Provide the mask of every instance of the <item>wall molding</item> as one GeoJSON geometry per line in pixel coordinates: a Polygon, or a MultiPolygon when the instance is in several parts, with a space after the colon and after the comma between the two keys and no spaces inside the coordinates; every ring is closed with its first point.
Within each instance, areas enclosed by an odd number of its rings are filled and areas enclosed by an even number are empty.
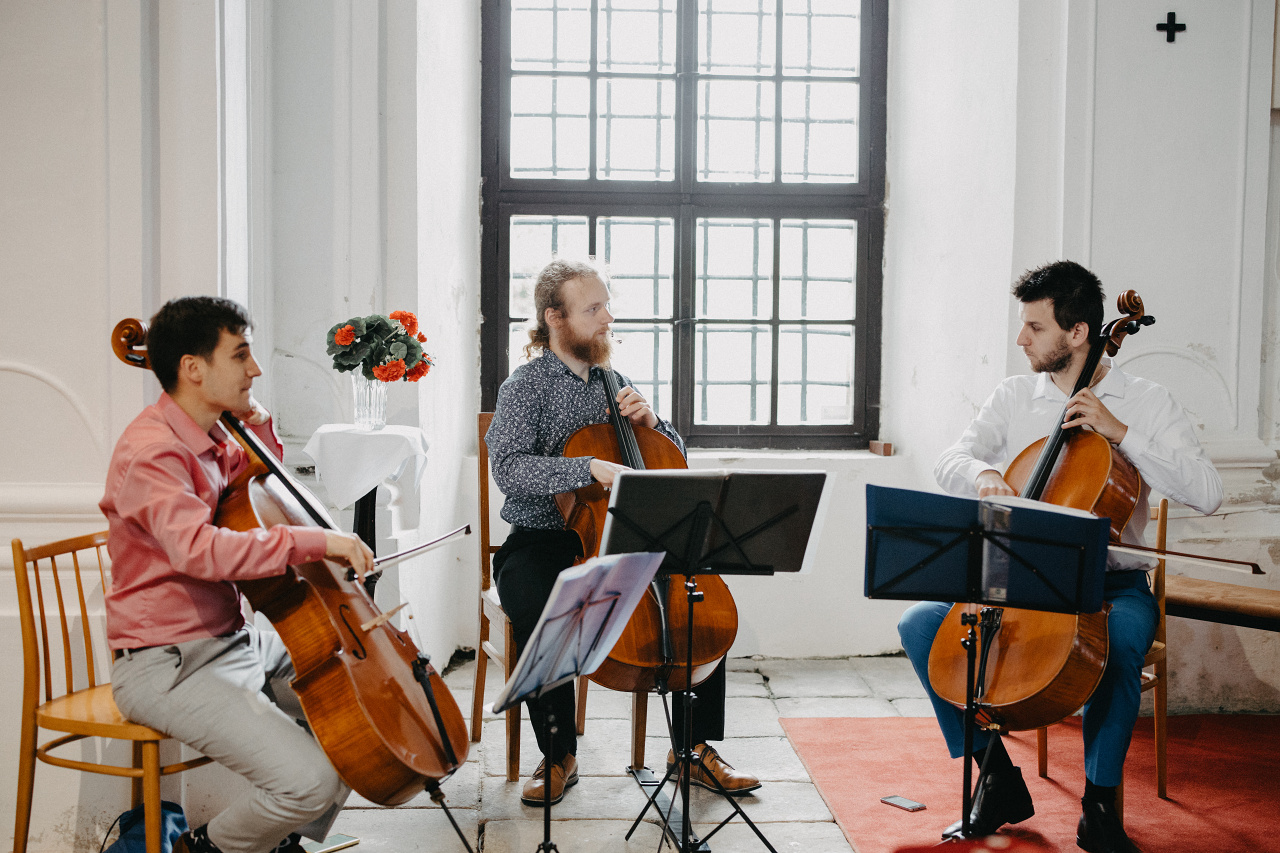
{"type": "Polygon", "coordinates": [[[0,372],[8,372],[27,376],[47,385],[64,398],[72,407],[83,423],[100,456],[106,456],[106,438],[103,424],[92,416],[88,408],[69,387],[53,374],[24,363],[7,360],[0,360],[0,372]]]}
{"type": "Polygon", "coordinates": [[[105,520],[98,506],[104,492],[104,484],[95,482],[81,483],[0,483],[0,521],[13,521],[34,519],[55,521],[72,521],[84,519],[95,519],[105,526],[105,520]]]}

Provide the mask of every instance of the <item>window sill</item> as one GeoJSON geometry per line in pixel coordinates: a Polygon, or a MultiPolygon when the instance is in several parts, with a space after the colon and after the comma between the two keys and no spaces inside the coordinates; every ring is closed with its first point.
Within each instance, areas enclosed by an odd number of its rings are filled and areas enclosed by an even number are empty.
{"type": "Polygon", "coordinates": [[[792,450],[727,448],[723,449],[705,448],[691,448],[688,452],[689,467],[749,466],[755,463],[780,463],[797,464],[830,462],[843,463],[854,461],[890,460],[894,457],[884,457],[865,449],[835,450],[792,450]]]}

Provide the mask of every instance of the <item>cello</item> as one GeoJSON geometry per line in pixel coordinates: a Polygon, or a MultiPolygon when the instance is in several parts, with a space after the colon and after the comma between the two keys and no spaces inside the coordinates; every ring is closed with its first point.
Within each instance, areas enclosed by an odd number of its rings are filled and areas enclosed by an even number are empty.
{"type": "MultiPolygon", "coordinates": [[[[283,575],[236,583],[254,608],[270,619],[290,654],[297,675],[292,683],[313,735],[345,783],[365,798],[382,805],[403,804],[425,788],[439,804],[444,798],[438,786],[464,764],[470,744],[463,716],[441,677],[408,635],[389,622],[394,613],[380,613],[364,586],[356,581],[354,571],[325,560],[289,567],[283,575]]],[[[259,439],[226,412],[220,421],[248,453],[251,463],[221,496],[213,524],[241,531],[281,524],[335,528],[323,507],[289,475],[259,439]]],[[[149,370],[145,324],[133,318],[120,321],[112,332],[112,349],[124,363],[149,370]]]]}
{"type": "MultiPolygon", "coordinates": [[[[661,684],[673,690],[684,690],[708,678],[732,646],[738,627],[736,604],[724,580],[718,575],[702,575],[697,584],[704,597],[696,613],[692,650],[693,678],[687,677],[689,607],[684,591],[686,575],[659,573],[640,601],[610,655],[588,678],[609,689],[637,693],[646,692],[661,684]]],[[[609,406],[609,422],[583,427],[569,437],[561,454],[566,457],[591,456],[639,470],[658,468],[687,468],[686,460],[676,444],[656,429],[635,426],[618,411],[617,400],[620,388],[612,368],[601,367],[601,373],[609,406]]],[[[556,494],[556,501],[569,529],[577,533],[582,543],[583,562],[598,553],[610,496],[603,485],[595,483],[575,491],[556,494]]]]}
{"type": "MultiPolygon", "coordinates": [[[[969,630],[960,617],[983,610],[983,660],[977,688],[982,700],[977,720],[986,728],[1004,731],[1030,730],[1054,724],[1082,707],[1100,682],[1108,655],[1107,606],[1095,613],[1065,614],[960,604],[952,606],[935,638],[929,660],[929,679],[937,695],[961,709],[966,705],[967,663],[962,640],[969,630]]],[[[1106,438],[1090,430],[1061,428],[1067,417],[1065,403],[1053,432],[1025,448],[1010,465],[1003,478],[1021,497],[1084,510],[1110,520],[1110,541],[1117,543],[1134,510],[1143,485],[1139,472],[1106,438]]],[[[1128,290],[1116,302],[1123,316],[1109,323],[1096,335],[1069,400],[1091,383],[1104,353],[1115,356],[1124,338],[1153,323],[1136,292],[1128,290]]]]}

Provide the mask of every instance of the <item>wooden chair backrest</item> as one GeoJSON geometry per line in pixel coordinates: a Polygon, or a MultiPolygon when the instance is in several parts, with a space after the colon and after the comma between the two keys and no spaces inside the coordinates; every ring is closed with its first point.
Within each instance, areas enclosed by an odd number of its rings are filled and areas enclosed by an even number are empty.
{"type": "MultiPolygon", "coordinates": [[[[1162,643],[1166,642],[1166,579],[1165,575],[1166,563],[1165,558],[1158,558],[1156,569],[1152,572],[1152,589],[1159,608],[1159,616],[1155,641],[1162,643]]],[[[1157,521],[1155,547],[1162,550],[1167,548],[1168,499],[1162,499],[1158,505],[1150,508],[1150,519],[1157,521]]]]}
{"type": "Polygon", "coordinates": [[[103,531],[27,549],[18,538],[12,541],[24,659],[23,710],[32,714],[37,705],[78,690],[97,686],[99,682],[93,626],[103,617],[89,610],[94,573],[104,595],[107,589],[105,548],[109,533],[103,531]],[[56,650],[61,650],[61,685],[55,686],[56,650]],[[57,623],[53,625],[49,597],[57,604],[57,623]],[[50,643],[51,629],[55,634],[56,645],[50,643]]]}
{"type": "Polygon", "coordinates": [[[489,590],[491,583],[491,569],[492,555],[498,551],[500,546],[491,545],[489,500],[490,488],[489,459],[485,437],[493,417],[493,412],[480,412],[478,416],[478,485],[480,520],[480,534],[479,539],[481,574],[481,591],[489,590]]]}

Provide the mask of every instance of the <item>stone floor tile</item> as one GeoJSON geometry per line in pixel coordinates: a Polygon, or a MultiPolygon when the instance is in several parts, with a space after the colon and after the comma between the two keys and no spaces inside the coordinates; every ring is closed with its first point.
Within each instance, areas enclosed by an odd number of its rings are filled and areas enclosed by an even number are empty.
{"type": "MultiPolygon", "coordinates": [[[[727,696],[726,703],[725,735],[729,737],[746,737],[775,736],[783,734],[777,723],[777,710],[772,700],[764,697],[750,696],[727,696]]],[[[661,703],[656,697],[652,697],[649,704],[646,731],[648,737],[668,738],[666,714],[661,703]]],[[[677,696],[671,696],[670,701],[673,705],[681,699],[677,696]]]]}
{"type": "Polygon", "coordinates": [[[873,695],[870,687],[859,673],[857,667],[847,659],[817,660],[783,660],[773,659],[760,662],[759,667],[761,673],[767,678],[769,690],[774,697],[800,697],[823,696],[866,697],[873,695]]]}
{"type": "Polygon", "coordinates": [[[784,718],[789,717],[879,717],[900,716],[899,710],[887,699],[864,697],[810,697],[808,698],[780,698],[776,700],[779,716],[784,718]]]}
{"type": "MultiPolygon", "coordinates": [[[[622,775],[630,762],[631,744],[631,723],[629,719],[589,719],[585,734],[578,738],[578,761],[580,774],[591,775],[622,775]]],[[[648,746],[649,741],[660,745],[659,739],[647,739],[646,757],[650,760],[655,753],[648,746]]]]}
{"type": "MultiPolygon", "coordinates": [[[[336,820],[330,834],[346,834],[360,839],[359,845],[350,849],[356,853],[440,853],[444,851],[464,852],[464,848],[444,813],[438,809],[355,809],[343,809],[336,820]]],[[[478,849],[478,813],[476,809],[452,809],[452,814],[474,849],[478,849]]]]}
{"type": "Polygon", "coordinates": [[[471,688],[474,682],[476,664],[473,659],[443,675],[443,679],[452,692],[456,689],[471,688]]]}
{"type": "MultiPolygon", "coordinates": [[[[793,821],[784,823],[759,824],[759,828],[765,837],[778,853],[853,853],[853,849],[835,821],[810,822],[793,821]]],[[[750,828],[739,820],[735,820],[716,833],[708,843],[714,853],[768,853],[766,849],[750,828]]],[[[700,833],[706,834],[715,828],[715,824],[694,823],[694,828],[700,833]]]]}
{"type": "MultiPolygon", "coordinates": [[[[480,787],[481,768],[479,761],[468,761],[451,777],[441,787],[446,796],[446,804],[451,809],[477,809],[480,787]]],[[[424,790],[408,802],[395,807],[399,809],[418,808],[439,808],[424,790]]],[[[356,792],[352,792],[345,805],[345,809],[376,809],[384,807],[368,800],[356,792]]]]}
{"type": "Polygon", "coordinates": [[[761,737],[778,736],[784,734],[778,721],[778,709],[771,699],[751,697],[728,697],[726,701],[725,737],[761,737]]]}
{"type": "MultiPolygon", "coordinates": [[[[772,782],[749,794],[734,799],[751,819],[758,823],[774,823],[794,821],[827,821],[834,820],[812,782],[772,782]]],[[[691,791],[691,810],[695,821],[713,823],[721,821],[734,810],[718,793],[695,787],[691,791]]]]}
{"type": "Polygon", "coordinates": [[[726,668],[728,672],[739,671],[756,671],[761,659],[754,657],[730,657],[726,659],[726,668]]]}
{"type": "Polygon", "coordinates": [[[858,673],[878,697],[889,699],[910,698],[925,698],[925,692],[909,660],[905,656],[853,657],[850,662],[858,673]]]}
{"type": "MultiPolygon", "coordinates": [[[[642,822],[628,842],[625,837],[632,823],[628,820],[554,820],[551,829],[551,841],[562,851],[577,853],[652,853],[659,848],[661,830],[656,823],[642,822]]],[[[491,820],[484,824],[484,853],[528,853],[537,849],[544,839],[544,825],[539,815],[538,819],[522,819],[491,820]]]]}
{"type": "MultiPolygon", "coordinates": [[[[725,760],[735,767],[756,776],[765,782],[776,781],[794,781],[809,782],[809,775],[786,737],[753,737],[749,738],[730,738],[714,744],[725,760]]],[[[666,760],[671,749],[669,742],[658,738],[646,738],[645,765],[660,776],[666,772],[666,760]]],[[[629,759],[624,759],[624,768],[629,759]]]]}
{"type": "Polygon", "coordinates": [[[934,709],[931,701],[925,698],[902,698],[891,700],[900,715],[907,717],[935,717],[934,709]]]}
{"type": "MultiPolygon", "coordinates": [[[[626,692],[611,690],[591,683],[587,695],[587,719],[598,718],[630,719],[633,694],[626,692]]],[[[652,711],[657,708],[656,698],[651,695],[649,704],[652,711]]]]}
{"type": "Polygon", "coordinates": [[[451,688],[449,692],[466,721],[469,731],[472,709],[472,704],[473,692],[469,687],[465,689],[460,688],[456,689],[451,688]]]}
{"type": "Polygon", "coordinates": [[[752,697],[768,697],[769,693],[763,677],[757,670],[753,669],[749,671],[727,671],[726,676],[726,695],[737,697],[747,696],[752,697]]]}
{"type": "Polygon", "coordinates": [[[787,737],[754,737],[750,738],[729,738],[714,745],[724,759],[736,768],[754,775],[764,782],[809,782],[810,778],[787,737]]]}
{"type": "MultiPolygon", "coordinates": [[[[562,801],[553,806],[552,821],[571,821],[587,819],[632,820],[645,805],[645,795],[637,783],[629,777],[615,776],[581,776],[579,782],[567,790],[562,801]]],[[[501,777],[485,776],[481,784],[481,821],[513,819],[542,820],[542,808],[524,805],[519,798],[525,781],[507,782],[501,777]]]]}
{"type": "MultiPolygon", "coordinates": [[[[500,719],[484,723],[482,728],[481,753],[481,764],[483,772],[486,776],[506,776],[506,752],[505,721],[500,719]]],[[[520,760],[521,772],[527,776],[531,774],[542,757],[527,716],[521,719],[520,760]]]]}

